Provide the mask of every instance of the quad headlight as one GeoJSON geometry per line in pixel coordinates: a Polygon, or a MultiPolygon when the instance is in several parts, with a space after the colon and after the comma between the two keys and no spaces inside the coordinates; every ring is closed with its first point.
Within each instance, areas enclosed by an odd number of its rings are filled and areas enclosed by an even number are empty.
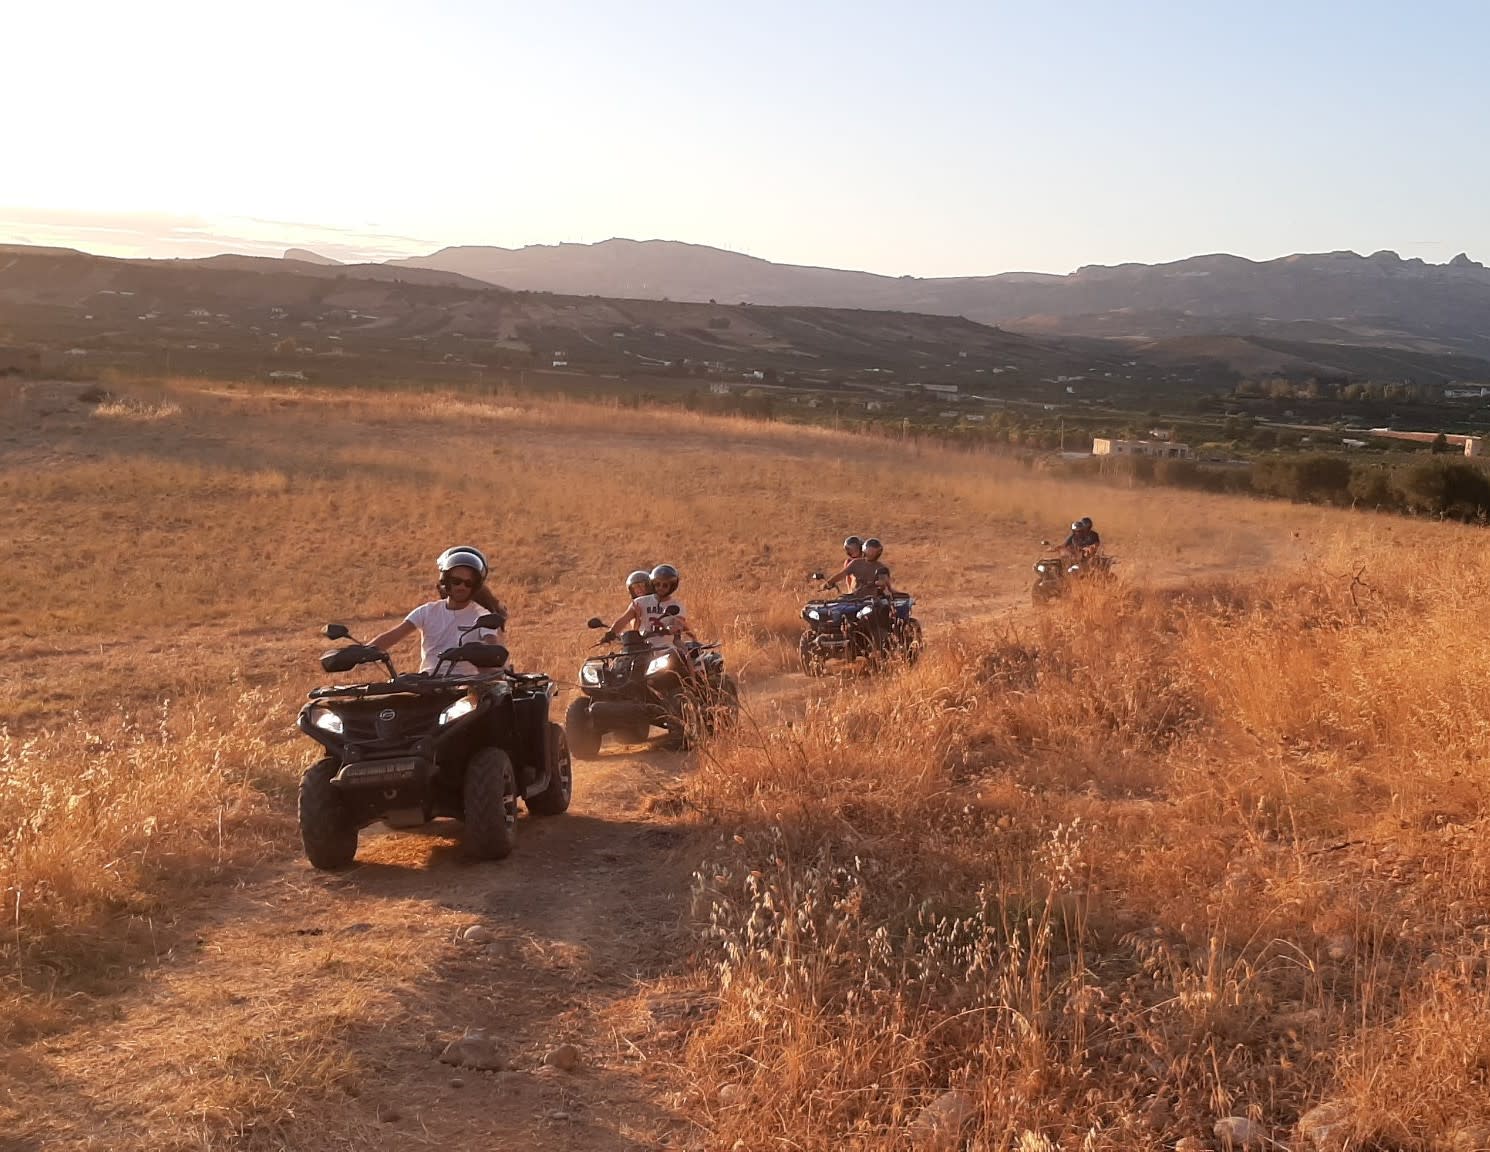
{"type": "Polygon", "coordinates": [[[651,676],[665,670],[669,665],[672,659],[672,653],[666,652],[652,658],[647,667],[646,675],[651,676]]]}
{"type": "Polygon", "coordinates": [[[593,686],[601,684],[603,679],[601,665],[586,663],[581,670],[581,679],[582,683],[593,686]]]}
{"type": "Polygon", "coordinates": [[[343,719],[340,715],[328,709],[322,709],[315,714],[313,721],[314,726],[338,736],[344,734],[345,726],[343,719]]]}
{"type": "Polygon", "coordinates": [[[1044,562],[1035,564],[1035,568],[1037,572],[1044,573],[1047,571],[1047,566],[1044,562]]]}
{"type": "Polygon", "coordinates": [[[812,621],[818,621],[822,618],[820,612],[814,608],[810,608],[805,611],[805,617],[812,621]]]}
{"type": "Polygon", "coordinates": [[[868,604],[857,611],[856,616],[859,619],[868,619],[874,612],[874,604],[868,604]]]}
{"type": "Polygon", "coordinates": [[[450,705],[440,713],[438,724],[443,725],[451,723],[475,710],[477,706],[476,701],[470,696],[465,696],[450,705]]]}

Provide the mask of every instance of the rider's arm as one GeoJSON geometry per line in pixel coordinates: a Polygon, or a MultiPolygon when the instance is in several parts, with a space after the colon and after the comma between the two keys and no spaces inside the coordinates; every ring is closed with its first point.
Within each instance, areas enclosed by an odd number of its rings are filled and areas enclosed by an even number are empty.
{"type": "Polygon", "coordinates": [[[840,582],[848,576],[851,561],[846,561],[841,569],[836,573],[825,580],[825,584],[829,587],[837,588],[840,582]]]}
{"type": "Polygon", "coordinates": [[[629,622],[638,622],[638,612],[634,600],[623,613],[611,626],[609,632],[619,635],[623,630],[623,625],[629,622]]]}
{"type": "Polygon", "coordinates": [[[369,642],[370,646],[386,651],[393,645],[401,641],[418,630],[416,626],[407,620],[405,620],[375,637],[369,642]]]}

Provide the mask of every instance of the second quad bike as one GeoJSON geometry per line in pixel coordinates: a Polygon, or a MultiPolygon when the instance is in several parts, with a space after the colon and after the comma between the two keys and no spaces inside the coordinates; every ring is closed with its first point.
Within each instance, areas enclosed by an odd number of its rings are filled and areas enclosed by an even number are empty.
{"type": "MultiPolygon", "coordinates": [[[[572,763],[563,729],[548,718],[555,687],[546,675],[516,673],[507,668],[508,652],[502,645],[472,642],[445,650],[432,673],[398,674],[387,652],[354,641],[322,655],[323,671],[336,676],[373,662],[384,666],[388,679],[312,689],[298,717],[299,730],[322,746],[325,754],[304,771],[299,790],[299,825],[306,856],[316,869],[338,869],[354,861],[361,829],[379,820],[393,828],[415,828],[441,816],[464,821],[464,848],[479,859],[503,859],[514,849],[519,800],[533,816],[558,815],[569,807],[572,791],[572,763]],[[474,674],[453,674],[458,662],[474,667],[474,674]]],[[[332,640],[352,639],[344,625],[330,624],[322,632],[332,640]]],[[[498,627],[497,618],[487,615],[471,627],[498,627]]]]}
{"type": "MultiPolygon", "coordinates": [[[[674,747],[689,747],[704,736],[733,726],[739,713],[739,693],[735,680],[727,674],[719,644],[675,644],[669,635],[666,643],[655,644],[639,631],[631,630],[612,640],[602,640],[611,650],[586,659],[579,674],[582,694],[566,710],[565,729],[573,754],[582,760],[598,757],[604,735],[613,733],[630,743],[645,740],[653,727],[664,729],[674,747]]],[[[587,621],[590,629],[605,629],[605,623],[597,617],[587,621]]]]}
{"type": "MultiPolygon", "coordinates": [[[[889,593],[872,591],[810,602],[801,611],[807,626],[799,638],[799,654],[803,669],[809,676],[823,676],[837,662],[845,668],[862,660],[872,669],[885,667],[893,657],[910,664],[917,662],[923,646],[922,626],[912,614],[915,598],[904,592],[889,593]]],[[[812,579],[823,580],[821,573],[813,573],[812,579]]]]}

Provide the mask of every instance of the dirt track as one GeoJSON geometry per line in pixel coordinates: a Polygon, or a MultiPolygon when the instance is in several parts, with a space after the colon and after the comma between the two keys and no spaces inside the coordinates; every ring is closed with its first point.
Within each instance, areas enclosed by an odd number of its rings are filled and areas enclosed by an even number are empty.
{"type": "MultiPolygon", "coordinates": [[[[298,1148],[637,1149],[689,1143],[689,1126],[662,1102],[669,1093],[653,1041],[674,1034],[707,1007],[705,997],[649,987],[679,971],[688,947],[679,930],[689,864],[675,849],[684,836],[673,791],[687,757],[644,745],[610,749],[597,761],[576,763],[575,804],[562,818],[520,820],[518,850],[501,865],[465,861],[452,822],[423,833],[364,831],[357,867],[324,875],[295,858],[241,885],[213,907],[196,910],[194,933],[112,1006],[112,1020],[32,1044],[8,1069],[19,1127],[0,1138],[3,1149],[298,1148]],[[442,1064],[438,1051],[468,1029],[485,1029],[507,1070],[475,1070],[442,1064]],[[222,1108],[236,1099],[247,1113],[279,1115],[277,1124],[243,1131],[222,1108]],[[572,1072],[543,1066],[544,1055],[568,1042],[581,1056],[572,1072]],[[475,924],[491,936],[475,945],[458,938],[475,924]]],[[[756,685],[749,707],[762,718],[794,706],[803,690],[802,677],[776,677],[756,685]]]]}

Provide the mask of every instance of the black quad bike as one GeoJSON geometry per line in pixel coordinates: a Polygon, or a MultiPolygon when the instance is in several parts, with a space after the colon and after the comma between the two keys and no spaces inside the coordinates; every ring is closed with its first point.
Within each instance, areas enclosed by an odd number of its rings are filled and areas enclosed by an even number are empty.
{"type": "MultiPolygon", "coordinates": [[[[1104,580],[1111,575],[1114,559],[1099,553],[1079,559],[1072,559],[1068,554],[1048,555],[1036,561],[1033,566],[1036,576],[1031,592],[1032,604],[1037,607],[1066,594],[1077,580],[1104,580]]],[[[1049,541],[1041,541],[1046,547],[1050,547],[1049,541]]]]}
{"type": "MultiPolygon", "coordinates": [[[[844,668],[855,666],[861,659],[870,670],[886,667],[891,659],[900,659],[912,666],[919,658],[924,643],[921,623],[911,615],[915,600],[908,593],[869,592],[848,594],[832,599],[810,601],[801,611],[806,626],[799,640],[799,654],[804,672],[810,676],[824,676],[836,661],[844,668]]],[[[813,573],[811,579],[820,581],[825,578],[821,573],[813,573]]]]}
{"type": "MultiPolygon", "coordinates": [[[[549,707],[555,688],[547,676],[507,671],[508,652],[501,645],[468,641],[443,652],[433,673],[398,674],[386,651],[356,642],[342,624],[330,624],[322,631],[330,640],[352,639],[353,643],[329,650],[320,658],[323,671],[336,676],[368,663],[383,664],[389,679],[357,684],[336,684],[313,689],[298,716],[298,728],[327,752],[304,772],[299,789],[299,826],[307,858],[318,870],[345,867],[356,857],[360,829],[380,820],[392,828],[414,828],[441,816],[463,820],[466,853],[480,859],[504,859],[514,848],[519,797],[533,816],[557,815],[569,807],[572,785],[571,760],[562,727],[549,721],[549,707]],[[455,663],[474,665],[475,674],[453,674],[455,663]]],[[[499,626],[499,618],[484,616],[469,630],[499,626]]]]}
{"type": "MultiPolygon", "coordinates": [[[[631,744],[647,739],[653,727],[665,729],[672,747],[690,747],[707,734],[727,730],[738,720],[739,694],[735,680],[726,673],[719,644],[654,647],[640,631],[631,630],[614,639],[607,637],[600,644],[614,644],[613,650],[588,658],[579,672],[583,695],[569,704],[564,725],[572,753],[581,760],[598,757],[604,734],[613,732],[631,744]]],[[[604,621],[594,617],[586,624],[590,629],[606,628],[604,621]]]]}

